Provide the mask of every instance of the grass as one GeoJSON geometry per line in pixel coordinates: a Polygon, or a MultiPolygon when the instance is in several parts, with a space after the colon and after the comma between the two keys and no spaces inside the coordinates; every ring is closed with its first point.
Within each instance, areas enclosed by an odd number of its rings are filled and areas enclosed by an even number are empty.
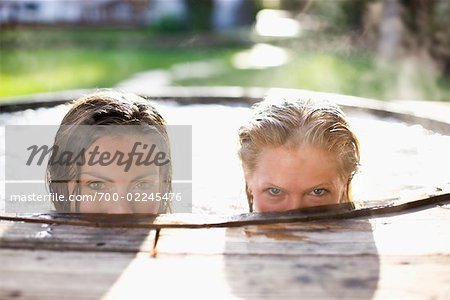
{"type": "Polygon", "coordinates": [[[77,88],[95,88],[110,87],[138,72],[154,69],[166,69],[175,64],[210,59],[227,59],[232,49],[223,47],[204,47],[200,48],[185,46],[181,48],[172,46],[177,45],[183,40],[176,35],[155,37],[155,33],[148,29],[117,29],[87,28],[77,29],[53,27],[49,28],[21,29],[0,31],[0,100],[4,97],[77,88]]]}
{"type": "Polygon", "coordinates": [[[31,51],[24,49],[7,49],[1,50],[0,87],[0,97],[19,95],[41,92],[77,88],[109,87],[137,72],[152,69],[164,69],[178,63],[203,60],[205,58],[221,58],[226,57],[229,50],[225,49],[204,50],[186,50],[182,51],[176,50],[120,49],[116,49],[80,48],[79,47],[66,49],[57,48],[53,49],[40,49],[31,51]]]}
{"type": "Polygon", "coordinates": [[[439,76],[432,72],[426,72],[417,65],[394,63],[390,65],[380,66],[369,53],[354,51],[341,51],[332,47],[309,48],[291,47],[291,51],[295,54],[290,62],[283,66],[259,70],[241,70],[234,68],[231,62],[233,55],[245,48],[233,46],[227,47],[210,45],[196,46],[194,35],[192,39],[183,36],[159,37],[150,30],[104,30],[84,28],[83,30],[47,29],[4,31],[0,32],[0,102],[2,97],[78,88],[97,88],[110,87],[138,72],[156,69],[168,69],[175,64],[198,61],[218,61],[225,67],[219,72],[205,78],[190,78],[174,81],[172,85],[194,86],[249,86],[298,88],[382,99],[396,99],[450,101],[450,80],[439,76]]]}
{"type": "Polygon", "coordinates": [[[283,66],[262,70],[236,70],[230,69],[227,73],[200,80],[188,80],[178,81],[177,84],[186,86],[193,85],[227,85],[273,87],[288,88],[298,88],[324,92],[330,92],[386,100],[396,99],[409,100],[421,100],[450,101],[450,81],[434,74],[425,74],[422,69],[407,73],[401,64],[396,64],[381,66],[376,62],[374,58],[366,54],[356,54],[346,55],[330,52],[315,53],[309,52],[299,52],[297,56],[289,63],[283,66]]]}

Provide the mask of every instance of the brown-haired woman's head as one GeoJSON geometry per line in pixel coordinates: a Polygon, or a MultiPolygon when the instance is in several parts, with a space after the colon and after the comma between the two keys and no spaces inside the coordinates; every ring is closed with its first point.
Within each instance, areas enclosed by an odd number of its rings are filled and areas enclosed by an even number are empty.
{"type": "Polygon", "coordinates": [[[56,134],[51,157],[47,167],[47,179],[50,192],[64,195],[64,201],[54,201],[56,211],[63,212],[122,213],[164,213],[169,209],[168,202],[163,200],[163,196],[171,191],[171,160],[169,143],[165,120],[145,99],[133,94],[110,91],[104,91],[91,94],[74,101],[69,111],[64,117],[56,134]]]}
{"type": "Polygon", "coordinates": [[[240,146],[239,155],[243,165],[250,211],[255,204],[255,211],[283,211],[305,207],[332,204],[350,201],[350,192],[351,180],[357,169],[359,162],[359,144],[343,113],[337,105],[325,101],[298,99],[277,101],[265,100],[255,106],[252,119],[240,128],[239,133],[240,146]]]}

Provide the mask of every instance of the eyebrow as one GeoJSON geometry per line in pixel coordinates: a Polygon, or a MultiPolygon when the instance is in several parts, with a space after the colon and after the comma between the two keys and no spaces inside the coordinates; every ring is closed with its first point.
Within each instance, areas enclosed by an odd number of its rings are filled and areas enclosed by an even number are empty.
{"type": "Polygon", "coordinates": [[[314,189],[324,187],[334,186],[333,185],[331,182],[323,182],[323,183],[316,185],[310,188],[310,189],[314,189]]]}
{"type": "Polygon", "coordinates": [[[280,186],[269,182],[263,182],[263,184],[261,185],[266,186],[272,186],[278,188],[282,188],[280,186]]]}
{"type": "MultiPolygon", "coordinates": [[[[101,179],[105,181],[112,182],[112,183],[117,182],[117,180],[114,180],[105,176],[98,174],[94,172],[84,172],[80,174],[80,178],[83,175],[88,175],[101,179]]],[[[136,177],[129,181],[128,180],[118,181],[120,182],[132,182],[149,177],[152,177],[156,175],[156,174],[157,173],[153,172],[148,174],[143,174],[136,177]]],[[[80,181],[79,179],[78,181],[80,181]]]]}
{"type": "MultiPolygon", "coordinates": [[[[322,183],[315,185],[312,187],[306,189],[308,189],[312,190],[317,188],[333,186],[332,182],[322,182],[322,183]]],[[[281,189],[285,189],[279,185],[268,182],[263,182],[263,185],[266,185],[275,187],[281,189]]]]}

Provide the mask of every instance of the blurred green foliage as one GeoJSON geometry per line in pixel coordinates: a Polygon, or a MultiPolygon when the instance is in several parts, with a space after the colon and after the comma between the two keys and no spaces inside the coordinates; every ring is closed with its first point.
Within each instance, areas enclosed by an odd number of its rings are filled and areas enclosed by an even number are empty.
{"type": "Polygon", "coordinates": [[[180,80],[175,83],[182,86],[215,85],[248,86],[291,88],[297,88],[325,92],[329,92],[385,100],[399,99],[408,100],[421,100],[450,101],[450,81],[436,75],[424,76],[419,72],[404,74],[399,64],[395,64],[380,66],[371,55],[362,53],[345,54],[331,51],[325,52],[308,52],[302,51],[297,53],[296,57],[286,65],[265,69],[259,69],[237,70],[230,66],[230,70],[219,75],[199,80],[197,79],[180,80]]]}
{"type": "Polygon", "coordinates": [[[188,19],[189,29],[195,31],[202,31],[211,29],[211,16],[213,8],[213,0],[200,0],[202,1],[194,0],[185,0],[188,8],[188,19]]]}
{"type": "Polygon", "coordinates": [[[100,88],[111,87],[138,72],[159,69],[165,70],[170,74],[172,66],[179,64],[193,62],[218,62],[222,67],[220,71],[203,78],[195,77],[196,70],[192,68],[193,77],[180,79],[174,75],[172,85],[285,87],[307,89],[383,99],[393,99],[450,100],[450,83],[448,79],[421,69],[404,70],[400,64],[381,65],[370,52],[350,47],[347,39],[340,40],[336,35],[320,35],[316,33],[305,35],[297,41],[278,44],[291,52],[291,59],[288,64],[273,68],[244,70],[238,69],[232,63],[234,55],[252,46],[250,45],[233,46],[229,41],[206,35],[160,35],[149,29],[92,29],[77,30],[65,28],[56,29],[42,28],[44,29],[2,31],[0,37],[0,97],[77,88],[100,88]]]}
{"type": "Polygon", "coordinates": [[[153,50],[149,49],[89,49],[73,47],[65,49],[60,48],[31,50],[2,49],[0,63],[0,97],[77,88],[95,88],[110,87],[118,82],[127,78],[137,72],[150,70],[167,68],[175,64],[190,61],[198,61],[208,58],[226,59],[230,50],[222,48],[212,49],[186,49],[182,51],[178,49],[153,50]]]}

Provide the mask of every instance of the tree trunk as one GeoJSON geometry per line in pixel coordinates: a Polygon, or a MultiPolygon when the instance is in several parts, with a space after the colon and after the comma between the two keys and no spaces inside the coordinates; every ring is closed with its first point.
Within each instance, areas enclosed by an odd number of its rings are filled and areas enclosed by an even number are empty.
{"type": "Polygon", "coordinates": [[[402,34],[403,28],[400,13],[400,6],[397,0],[384,0],[383,5],[383,9],[382,18],[380,23],[378,43],[377,51],[379,57],[390,60],[396,58],[400,55],[401,41],[402,34]]]}

